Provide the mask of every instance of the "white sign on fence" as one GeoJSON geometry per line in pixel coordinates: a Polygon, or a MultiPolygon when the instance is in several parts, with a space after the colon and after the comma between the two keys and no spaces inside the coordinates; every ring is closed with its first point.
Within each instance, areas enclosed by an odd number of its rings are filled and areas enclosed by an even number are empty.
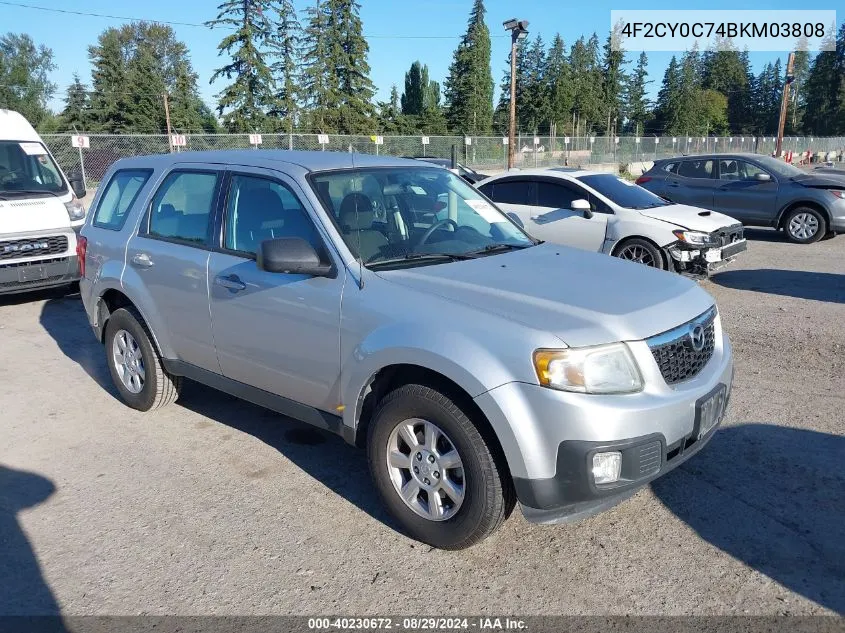
{"type": "Polygon", "coordinates": [[[659,137],[655,137],[654,140],[655,144],[659,144],[660,139],[659,137]]]}
{"type": "Polygon", "coordinates": [[[328,144],[329,144],[329,136],[326,134],[318,134],[318,143],[323,145],[328,144]]]}
{"type": "Polygon", "coordinates": [[[472,144],[472,140],[471,137],[465,137],[464,141],[466,146],[470,146],[472,144]]]}
{"type": "Polygon", "coordinates": [[[673,137],[672,139],[672,143],[675,144],[677,141],[677,137],[673,137]]]}
{"type": "Polygon", "coordinates": [[[540,138],[538,137],[534,137],[533,140],[533,144],[536,146],[540,145],[540,138]]]}
{"type": "Polygon", "coordinates": [[[90,140],[88,136],[82,135],[72,135],[71,139],[72,143],[72,147],[78,148],[82,148],[86,149],[90,147],[90,140]]]}
{"type": "Polygon", "coordinates": [[[595,141],[595,138],[596,137],[592,136],[589,139],[589,141],[592,145],[595,141]]]}
{"type": "Polygon", "coordinates": [[[564,143],[568,145],[570,142],[570,137],[564,137],[564,143]]]}
{"type": "Polygon", "coordinates": [[[706,142],[706,137],[702,137],[701,140],[701,142],[706,142]]]}
{"type": "Polygon", "coordinates": [[[384,141],[383,137],[381,136],[371,136],[371,138],[376,145],[383,145],[384,141]]]}
{"type": "Polygon", "coordinates": [[[641,142],[641,138],[639,137],[635,137],[635,143],[638,144],[641,142]]]}
{"type": "Polygon", "coordinates": [[[171,134],[170,139],[171,145],[175,147],[183,147],[187,145],[186,136],[181,134],[171,134]]]}
{"type": "Polygon", "coordinates": [[[430,138],[427,136],[422,136],[421,143],[422,141],[422,145],[429,145],[430,143],[430,138]]]}
{"type": "Polygon", "coordinates": [[[692,139],[691,137],[688,137],[687,142],[687,144],[691,143],[692,139]]]}
{"type": "Polygon", "coordinates": [[[507,137],[502,137],[502,145],[508,145],[509,143],[509,138],[507,137]]]}
{"type": "Polygon", "coordinates": [[[249,137],[249,143],[252,145],[259,145],[263,142],[261,134],[250,134],[249,137]]]}
{"type": "Polygon", "coordinates": [[[620,138],[619,137],[615,137],[615,144],[619,144],[620,140],[620,138]]]}

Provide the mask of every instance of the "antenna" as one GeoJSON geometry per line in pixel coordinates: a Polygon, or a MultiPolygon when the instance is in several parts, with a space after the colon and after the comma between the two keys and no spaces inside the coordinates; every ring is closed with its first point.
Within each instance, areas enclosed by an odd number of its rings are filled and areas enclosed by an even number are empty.
{"type": "MultiPolygon", "coordinates": [[[[359,221],[358,210],[358,198],[356,195],[355,202],[356,224],[357,250],[359,269],[359,282],[358,280],[359,289],[363,289],[364,285],[363,268],[363,263],[361,253],[361,246],[359,221]]],[[[351,162],[353,169],[355,168],[354,151],[350,151],[351,162]]]]}

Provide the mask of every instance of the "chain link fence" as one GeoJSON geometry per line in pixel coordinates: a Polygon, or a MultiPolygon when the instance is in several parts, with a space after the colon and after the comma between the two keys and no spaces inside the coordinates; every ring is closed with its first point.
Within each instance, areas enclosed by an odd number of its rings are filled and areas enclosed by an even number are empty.
{"type": "MultiPolygon", "coordinates": [[[[88,186],[95,186],[114,162],[125,157],[165,153],[173,151],[194,151],[236,149],[275,149],[353,152],[394,156],[425,156],[449,158],[455,145],[459,162],[477,169],[502,170],[506,168],[508,148],[503,137],[475,136],[364,136],[295,134],[261,134],[261,145],[251,145],[249,134],[190,134],[176,139],[185,144],[174,148],[168,135],[88,134],[89,147],[81,150],[71,145],[71,134],[46,134],[41,136],[66,173],[84,171],[88,186]]],[[[715,152],[748,152],[772,155],[775,149],[776,137],[733,136],[717,137],[632,137],[564,137],[536,136],[519,134],[516,139],[515,166],[523,168],[557,166],[584,166],[602,164],[625,166],[683,154],[699,154],[715,152]]],[[[817,160],[845,160],[845,137],[784,137],[781,151],[795,153],[795,163],[802,152],[811,151],[817,160]]]]}

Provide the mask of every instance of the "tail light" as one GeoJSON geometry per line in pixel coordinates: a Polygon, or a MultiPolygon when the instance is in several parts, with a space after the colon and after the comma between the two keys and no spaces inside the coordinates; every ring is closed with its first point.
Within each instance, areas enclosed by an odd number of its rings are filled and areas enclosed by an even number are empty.
{"type": "Polygon", "coordinates": [[[76,250],[79,272],[81,277],[85,277],[85,268],[87,249],[87,238],[78,234],[77,239],[76,250]]]}
{"type": "Polygon", "coordinates": [[[641,185],[653,179],[651,177],[643,175],[636,179],[635,184],[641,185]]]}

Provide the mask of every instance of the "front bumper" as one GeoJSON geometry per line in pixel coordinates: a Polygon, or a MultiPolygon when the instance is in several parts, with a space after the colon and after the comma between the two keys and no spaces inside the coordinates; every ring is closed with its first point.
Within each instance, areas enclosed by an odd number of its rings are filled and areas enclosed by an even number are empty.
{"type": "Polygon", "coordinates": [[[558,391],[524,383],[508,383],[479,396],[475,400],[497,432],[508,462],[518,498],[527,519],[536,522],[555,522],[576,520],[610,507],[634,494],[638,489],[684,462],[706,445],[718,424],[700,438],[697,426],[697,404],[723,384],[729,396],[733,381],[733,363],[730,343],[717,316],[715,349],[710,361],[694,378],[671,386],[667,386],[646,342],[628,343],[645,379],[646,388],[641,393],[622,395],[589,395],[558,391]],[[590,466],[594,452],[616,449],[623,453],[623,473],[618,483],[596,486],[593,482],[590,466]]]}
{"type": "Polygon", "coordinates": [[[704,247],[698,249],[692,248],[679,242],[672,244],[665,249],[671,258],[676,270],[681,273],[704,276],[726,266],[738,255],[747,250],[747,241],[743,238],[734,242],[722,246],[704,247]]]}
{"type": "Polygon", "coordinates": [[[73,283],[80,279],[77,256],[64,256],[56,258],[0,265],[0,295],[17,293],[66,285],[73,283]]]}

